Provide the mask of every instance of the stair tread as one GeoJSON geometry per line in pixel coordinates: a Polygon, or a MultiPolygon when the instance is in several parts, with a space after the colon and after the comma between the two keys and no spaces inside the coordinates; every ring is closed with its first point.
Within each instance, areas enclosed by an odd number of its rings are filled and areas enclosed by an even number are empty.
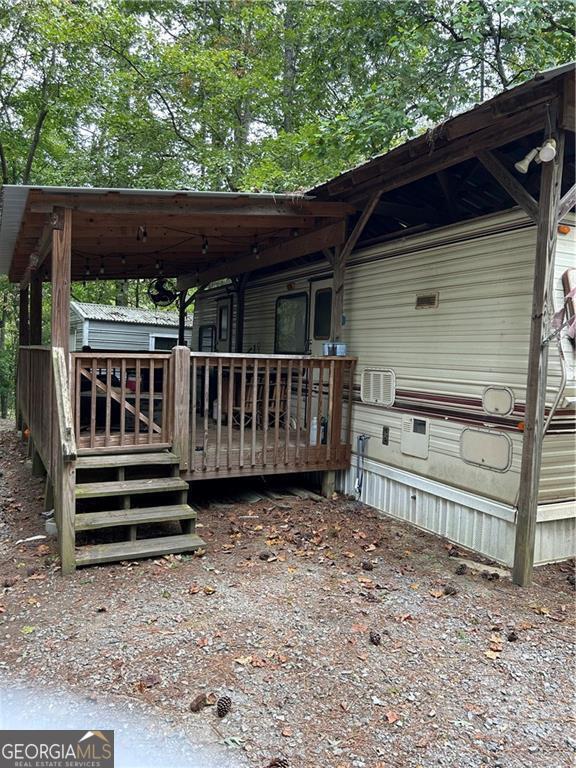
{"type": "Polygon", "coordinates": [[[195,534],[182,534],[184,535],[171,536],[95,545],[90,545],[76,549],[76,565],[81,566],[123,560],[158,556],[164,554],[185,552],[205,546],[205,542],[195,534]]]}
{"type": "Polygon", "coordinates": [[[79,456],[76,463],[76,469],[91,469],[136,466],[163,465],[172,465],[178,463],[179,459],[176,455],[170,452],[155,452],[151,453],[108,454],[102,455],[95,454],[79,456]]]}
{"type": "Polygon", "coordinates": [[[75,517],[75,529],[78,531],[109,527],[120,525],[134,525],[159,522],[169,522],[184,519],[195,519],[197,515],[196,510],[186,504],[179,505],[169,505],[154,507],[123,509],[89,513],[78,513],[75,517]]]}
{"type": "Polygon", "coordinates": [[[146,493],[178,491],[184,491],[188,489],[187,482],[178,478],[162,478],[127,480],[122,481],[77,483],[75,490],[76,498],[86,498],[138,493],[146,493]]]}

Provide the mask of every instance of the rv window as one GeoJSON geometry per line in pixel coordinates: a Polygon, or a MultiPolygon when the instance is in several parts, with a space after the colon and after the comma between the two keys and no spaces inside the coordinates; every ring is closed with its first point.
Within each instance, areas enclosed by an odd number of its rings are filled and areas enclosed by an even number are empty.
{"type": "Polygon", "coordinates": [[[332,300],[332,288],[327,288],[316,291],[315,295],[314,310],[314,338],[317,340],[326,340],[330,338],[331,324],[332,300]]]}
{"type": "Polygon", "coordinates": [[[213,352],[215,347],[216,329],[214,325],[203,325],[199,327],[199,352],[213,352]]]}
{"type": "Polygon", "coordinates": [[[218,311],[218,341],[227,341],[229,337],[229,320],[230,308],[229,303],[219,305],[218,311]]]}
{"type": "Polygon", "coordinates": [[[282,354],[302,354],[306,352],[307,342],[307,328],[308,298],[306,293],[295,294],[278,297],[276,304],[275,337],[275,353],[282,354]]]}

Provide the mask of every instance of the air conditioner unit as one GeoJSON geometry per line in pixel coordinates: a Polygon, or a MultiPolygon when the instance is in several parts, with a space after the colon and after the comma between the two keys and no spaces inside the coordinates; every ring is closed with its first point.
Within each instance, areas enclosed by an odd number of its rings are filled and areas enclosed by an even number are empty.
{"type": "Polygon", "coordinates": [[[364,403],[389,407],[393,405],[395,398],[395,372],[391,369],[381,369],[367,368],[363,370],[361,380],[361,399],[364,403]]]}

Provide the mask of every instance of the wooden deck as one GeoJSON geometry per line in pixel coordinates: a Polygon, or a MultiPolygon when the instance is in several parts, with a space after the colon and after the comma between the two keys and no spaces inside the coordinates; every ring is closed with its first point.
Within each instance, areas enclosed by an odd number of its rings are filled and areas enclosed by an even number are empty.
{"type": "Polygon", "coordinates": [[[63,572],[68,572],[80,565],[193,549],[203,545],[194,531],[196,512],[187,505],[188,483],[206,479],[347,469],[350,459],[351,395],[355,363],[353,358],[196,353],[179,346],[170,353],[129,353],[92,351],[71,354],[69,368],[63,348],[20,347],[18,375],[18,406],[24,432],[28,432],[34,455],[48,476],[46,505],[54,504],[63,572]],[[76,531],[88,532],[113,528],[124,540],[76,548],[76,531]],[[182,535],[146,539],[147,526],[179,521],[182,535]],[[100,510],[85,509],[85,501],[96,498],[106,506],[100,510]]]}

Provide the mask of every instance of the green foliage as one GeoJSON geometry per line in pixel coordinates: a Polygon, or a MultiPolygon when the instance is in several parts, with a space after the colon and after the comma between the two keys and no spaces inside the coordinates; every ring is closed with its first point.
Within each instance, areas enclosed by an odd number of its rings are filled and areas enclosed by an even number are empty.
{"type": "MultiPolygon", "coordinates": [[[[574,58],[573,0],[202,0],[0,0],[0,178],[4,183],[280,191],[307,188],[393,146],[436,122],[542,70],[574,58]]],[[[131,283],[125,297],[116,283],[101,282],[73,286],[74,295],[83,300],[147,304],[142,287],[131,283]]],[[[0,396],[13,380],[15,305],[10,293],[0,351],[0,396]]]]}

